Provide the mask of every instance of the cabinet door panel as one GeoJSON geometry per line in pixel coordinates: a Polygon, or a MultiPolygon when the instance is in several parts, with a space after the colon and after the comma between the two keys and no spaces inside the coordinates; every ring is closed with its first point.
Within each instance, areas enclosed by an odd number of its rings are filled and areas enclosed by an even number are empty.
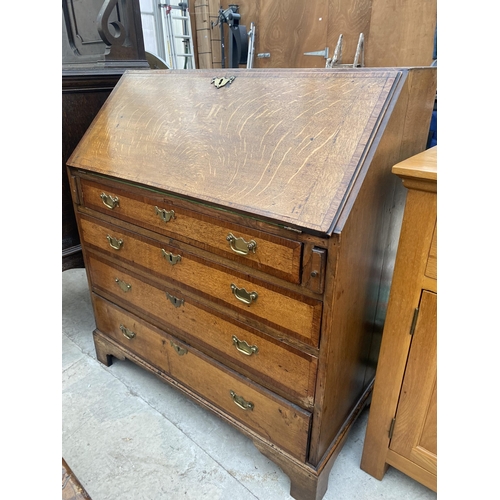
{"type": "MultiPolygon", "coordinates": [[[[261,2],[255,47],[255,67],[262,68],[303,68],[308,67],[325,68],[326,58],[321,55],[307,56],[303,53],[322,51],[326,48],[328,20],[328,0],[318,0],[314,2],[306,2],[299,0],[289,0],[285,2],[261,2]],[[265,58],[259,58],[256,54],[269,53],[271,57],[265,58]]],[[[330,55],[334,52],[330,46],[330,55]]]]}
{"type": "Polygon", "coordinates": [[[436,426],[437,400],[437,294],[423,290],[421,298],[418,318],[413,338],[397,411],[393,437],[389,448],[434,474],[437,474],[437,430],[436,426]]]}

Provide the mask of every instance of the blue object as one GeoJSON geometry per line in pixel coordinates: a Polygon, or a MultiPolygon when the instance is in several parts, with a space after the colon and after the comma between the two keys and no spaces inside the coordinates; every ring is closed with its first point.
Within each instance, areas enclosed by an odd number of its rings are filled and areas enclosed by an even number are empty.
{"type": "Polygon", "coordinates": [[[430,127],[428,139],[427,148],[428,149],[437,145],[437,110],[433,110],[431,118],[430,127]]]}

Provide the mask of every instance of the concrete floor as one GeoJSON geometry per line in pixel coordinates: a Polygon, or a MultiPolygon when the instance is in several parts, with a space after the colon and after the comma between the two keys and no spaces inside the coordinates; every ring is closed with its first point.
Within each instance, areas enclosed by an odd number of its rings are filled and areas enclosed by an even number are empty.
{"type": "MultiPolygon", "coordinates": [[[[62,455],[93,500],[199,500],[289,500],[290,480],[279,467],[259,453],[250,440],[177,391],[128,361],[116,361],[108,369],[96,360],[92,337],[94,323],[85,269],[71,269],[62,273],[62,455]]],[[[365,410],[356,423],[330,474],[329,486],[323,500],[436,500],[437,494],[390,467],[383,480],[378,481],[359,468],[369,409],[365,410]]]]}

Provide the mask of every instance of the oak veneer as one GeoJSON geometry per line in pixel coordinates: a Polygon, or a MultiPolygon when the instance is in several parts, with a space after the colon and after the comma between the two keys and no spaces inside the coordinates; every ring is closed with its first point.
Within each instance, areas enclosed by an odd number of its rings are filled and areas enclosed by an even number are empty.
{"type": "Polygon", "coordinates": [[[291,495],[301,500],[320,499],[326,490],[329,472],[354,421],[371,394],[378,348],[404,203],[403,189],[389,170],[393,164],[424,149],[436,90],[435,68],[394,69],[369,70],[232,70],[233,83],[218,89],[210,82],[219,75],[214,70],[126,72],[68,162],[68,171],[96,318],[95,343],[98,359],[108,365],[114,358],[131,360],[171,384],[251,438],[259,450],[275,462],[291,477],[291,495]]]}
{"type": "Polygon", "coordinates": [[[393,466],[435,491],[437,490],[437,221],[437,146],[393,166],[393,172],[401,177],[408,193],[383,337],[363,452],[361,468],[378,479],[382,479],[388,466],[393,466]]]}

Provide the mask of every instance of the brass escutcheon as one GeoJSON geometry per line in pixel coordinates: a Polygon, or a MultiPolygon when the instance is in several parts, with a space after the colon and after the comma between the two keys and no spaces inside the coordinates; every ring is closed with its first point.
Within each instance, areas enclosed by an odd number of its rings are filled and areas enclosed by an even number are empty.
{"type": "Polygon", "coordinates": [[[167,252],[163,249],[161,249],[162,253],[162,256],[172,265],[174,265],[181,261],[181,255],[175,255],[171,252],[167,252]]]}
{"type": "Polygon", "coordinates": [[[157,206],[155,206],[155,212],[159,217],[161,219],[165,222],[169,222],[171,219],[175,219],[175,214],[174,210],[167,211],[166,209],[161,209],[157,206]]]}
{"type": "Polygon", "coordinates": [[[238,351],[248,356],[250,356],[254,354],[257,354],[259,348],[255,345],[250,346],[246,341],[239,340],[234,334],[232,338],[233,343],[238,351]]]}
{"type": "Polygon", "coordinates": [[[124,243],[122,239],[118,239],[113,237],[109,235],[107,235],[107,239],[111,247],[116,250],[120,250],[124,243]]]}
{"type": "Polygon", "coordinates": [[[246,255],[250,252],[255,253],[257,248],[257,244],[254,240],[250,240],[250,242],[246,242],[242,237],[236,237],[231,233],[229,233],[226,238],[232,250],[236,253],[240,255],[246,255]]]}
{"type": "Polygon", "coordinates": [[[236,285],[232,284],[230,286],[233,293],[236,298],[240,301],[249,306],[253,303],[252,302],[257,300],[258,296],[257,292],[253,291],[254,292],[248,292],[243,288],[238,288],[236,285]]]}
{"type": "Polygon", "coordinates": [[[222,87],[233,82],[236,76],[232,76],[228,78],[222,77],[216,77],[212,78],[211,82],[217,89],[222,87]]]}
{"type": "Polygon", "coordinates": [[[114,197],[103,192],[100,196],[104,205],[108,208],[110,209],[114,209],[115,207],[119,206],[119,199],[118,197],[114,197]]]}
{"type": "Polygon", "coordinates": [[[166,296],[173,305],[177,308],[184,304],[184,299],[175,297],[167,292],[165,292],[166,296]]]}
{"type": "Polygon", "coordinates": [[[248,402],[242,397],[238,395],[232,390],[230,390],[230,394],[232,399],[235,404],[244,410],[253,410],[254,408],[254,403],[250,402],[248,402]]]}
{"type": "Polygon", "coordinates": [[[124,336],[130,340],[134,338],[136,334],[132,331],[127,328],[123,325],[119,325],[121,326],[119,327],[122,332],[124,336]]]}
{"type": "Polygon", "coordinates": [[[183,348],[176,344],[172,341],[170,341],[171,345],[179,356],[182,356],[188,353],[188,350],[183,348]]]}
{"type": "Polygon", "coordinates": [[[115,278],[115,282],[118,284],[122,291],[126,293],[126,292],[130,291],[131,287],[131,285],[117,278],[115,278]]]}

